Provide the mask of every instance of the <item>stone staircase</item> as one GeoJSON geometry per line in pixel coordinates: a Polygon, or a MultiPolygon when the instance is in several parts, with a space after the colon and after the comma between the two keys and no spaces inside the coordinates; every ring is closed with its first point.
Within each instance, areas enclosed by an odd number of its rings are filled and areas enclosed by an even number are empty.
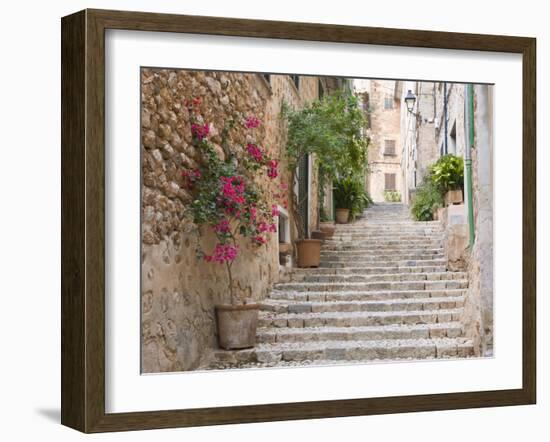
{"type": "Polygon", "coordinates": [[[290,282],[278,283],[262,305],[257,334],[258,343],[255,348],[237,351],[216,351],[214,368],[268,366],[282,366],[363,362],[379,360],[473,357],[473,343],[464,337],[461,319],[465,292],[468,284],[467,274],[460,272],[447,272],[444,259],[442,231],[438,222],[415,222],[410,220],[408,208],[399,203],[376,204],[367,210],[361,219],[349,225],[337,225],[334,237],[323,244],[320,267],[315,269],[294,269],[290,282]]]}

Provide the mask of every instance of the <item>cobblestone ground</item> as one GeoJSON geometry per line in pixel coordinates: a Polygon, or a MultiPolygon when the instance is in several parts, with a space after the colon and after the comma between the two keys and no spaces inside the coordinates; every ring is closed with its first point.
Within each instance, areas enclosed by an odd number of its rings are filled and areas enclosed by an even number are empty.
{"type": "Polygon", "coordinates": [[[408,208],[402,204],[375,204],[355,223],[337,226],[334,238],[323,243],[320,268],[311,269],[294,269],[290,282],[277,284],[262,305],[257,336],[258,343],[255,348],[237,351],[216,350],[214,362],[207,369],[346,364],[386,360],[449,358],[460,358],[473,356],[473,343],[464,337],[461,320],[465,292],[468,285],[467,274],[462,272],[447,272],[444,258],[442,230],[437,222],[414,222],[409,217],[408,208]]]}

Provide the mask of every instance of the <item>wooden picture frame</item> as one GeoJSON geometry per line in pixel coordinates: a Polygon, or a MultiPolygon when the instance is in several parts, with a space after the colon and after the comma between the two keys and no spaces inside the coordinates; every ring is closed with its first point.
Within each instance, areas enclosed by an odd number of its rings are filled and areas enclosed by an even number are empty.
{"type": "Polygon", "coordinates": [[[534,38],[331,25],[99,10],[84,10],[62,19],[62,338],[62,424],[84,432],[99,432],[317,418],[530,404],[535,403],[536,395],[536,42],[534,38]],[[523,381],[521,389],[484,391],[262,405],[138,412],[109,414],[105,412],[105,199],[105,29],[153,31],[300,40],[514,53],[522,55],[523,77],[523,295],[523,381]]]}

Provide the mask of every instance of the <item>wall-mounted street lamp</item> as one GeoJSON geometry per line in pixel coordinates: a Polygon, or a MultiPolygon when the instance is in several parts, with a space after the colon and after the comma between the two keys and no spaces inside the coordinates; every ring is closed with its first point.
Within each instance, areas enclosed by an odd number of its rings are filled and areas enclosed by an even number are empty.
{"type": "Polygon", "coordinates": [[[404,99],[407,109],[408,112],[416,116],[418,115],[413,112],[415,101],[416,103],[416,97],[412,92],[411,90],[408,90],[406,97],[404,99]]]}

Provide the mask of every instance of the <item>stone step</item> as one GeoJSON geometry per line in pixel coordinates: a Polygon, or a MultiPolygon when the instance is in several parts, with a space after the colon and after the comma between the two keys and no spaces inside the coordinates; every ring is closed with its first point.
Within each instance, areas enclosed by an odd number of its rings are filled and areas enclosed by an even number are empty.
{"type": "Polygon", "coordinates": [[[319,364],[327,363],[357,361],[371,361],[387,359],[397,360],[404,359],[452,358],[473,356],[473,342],[465,338],[436,338],[434,339],[402,339],[374,340],[317,341],[305,342],[283,342],[258,344],[255,348],[235,351],[228,351],[220,350],[215,352],[216,363],[225,368],[235,365],[241,367],[247,364],[261,363],[265,366],[276,366],[286,363],[297,362],[301,363],[315,361],[319,364]]]}
{"type": "Polygon", "coordinates": [[[341,249],[354,248],[362,248],[383,247],[390,248],[404,246],[409,248],[427,246],[434,246],[441,247],[443,243],[443,239],[429,239],[414,240],[410,239],[406,240],[401,240],[389,239],[385,241],[371,240],[352,241],[354,242],[344,241],[325,240],[322,247],[326,249],[331,248],[341,249]]]}
{"type": "Polygon", "coordinates": [[[365,262],[392,261],[394,262],[408,260],[429,260],[442,259],[444,256],[443,252],[435,253],[411,253],[407,254],[399,253],[386,253],[363,255],[345,255],[337,253],[321,253],[321,263],[334,261],[345,262],[365,262]]]}
{"type": "Polygon", "coordinates": [[[404,299],[345,301],[337,301],[301,302],[269,299],[261,302],[261,310],[279,314],[290,313],[313,313],[336,312],[364,312],[387,311],[403,311],[442,310],[463,307],[464,297],[460,296],[458,297],[450,297],[436,298],[432,297],[404,299]]]}
{"type": "Polygon", "coordinates": [[[321,250],[321,256],[328,255],[332,255],[336,254],[340,256],[363,256],[368,257],[373,256],[377,256],[381,254],[387,255],[416,254],[443,254],[445,250],[441,247],[435,247],[431,246],[421,247],[417,246],[413,247],[398,247],[392,246],[392,248],[375,247],[365,248],[355,247],[351,249],[344,249],[336,250],[323,247],[321,250]]]}
{"type": "Polygon", "coordinates": [[[339,312],[297,313],[287,313],[279,314],[270,312],[260,311],[258,323],[258,327],[274,327],[278,328],[285,327],[297,328],[312,327],[323,327],[327,326],[336,327],[366,326],[400,324],[421,324],[451,322],[460,320],[463,312],[463,308],[456,308],[452,309],[443,309],[427,311],[422,310],[408,311],[339,312]]]}
{"type": "Polygon", "coordinates": [[[376,266],[364,267],[357,267],[325,268],[321,267],[317,268],[294,268],[291,274],[291,278],[301,278],[305,275],[326,275],[371,274],[405,273],[441,273],[446,271],[446,267],[443,265],[438,266],[394,266],[380,267],[376,266]]]}
{"type": "Polygon", "coordinates": [[[303,292],[281,291],[272,291],[267,299],[274,300],[284,300],[302,302],[310,301],[317,302],[348,301],[383,300],[396,299],[408,299],[432,297],[436,298],[465,296],[466,289],[444,289],[442,290],[398,290],[376,291],[358,291],[318,292],[313,291],[303,292]]]}
{"type": "Polygon", "coordinates": [[[330,341],[354,341],[401,339],[455,338],[463,335],[463,329],[460,322],[450,322],[446,323],[403,325],[370,326],[362,327],[333,327],[311,328],[260,328],[257,332],[258,343],[293,342],[330,341]]]}
{"type": "Polygon", "coordinates": [[[340,274],[336,275],[321,275],[311,274],[293,275],[292,282],[317,282],[321,283],[332,282],[371,282],[394,281],[421,281],[452,280],[457,279],[464,280],[468,278],[466,272],[450,272],[428,273],[410,273],[400,273],[372,274],[362,275],[357,273],[344,275],[340,274]]]}
{"type": "Polygon", "coordinates": [[[430,290],[453,289],[460,289],[467,288],[468,284],[468,280],[449,280],[427,281],[393,281],[371,282],[328,282],[324,283],[310,282],[299,282],[277,283],[274,288],[278,290],[303,291],[368,291],[373,290],[377,291],[384,290],[430,290]]]}
{"type": "Polygon", "coordinates": [[[406,226],[394,224],[392,225],[388,224],[384,225],[381,224],[377,225],[366,225],[350,227],[343,227],[336,225],[335,230],[335,234],[340,235],[346,235],[362,233],[376,235],[388,235],[394,233],[401,235],[408,235],[436,233],[443,234],[443,229],[439,226],[430,227],[422,226],[406,226]]]}
{"type": "Polygon", "coordinates": [[[406,260],[366,260],[358,259],[348,262],[337,260],[323,260],[323,261],[318,269],[323,268],[353,268],[376,267],[415,267],[438,266],[446,266],[446,261],[442,257],[437,259],[426,259],[418,260],[420,259],[406,260]]]}

